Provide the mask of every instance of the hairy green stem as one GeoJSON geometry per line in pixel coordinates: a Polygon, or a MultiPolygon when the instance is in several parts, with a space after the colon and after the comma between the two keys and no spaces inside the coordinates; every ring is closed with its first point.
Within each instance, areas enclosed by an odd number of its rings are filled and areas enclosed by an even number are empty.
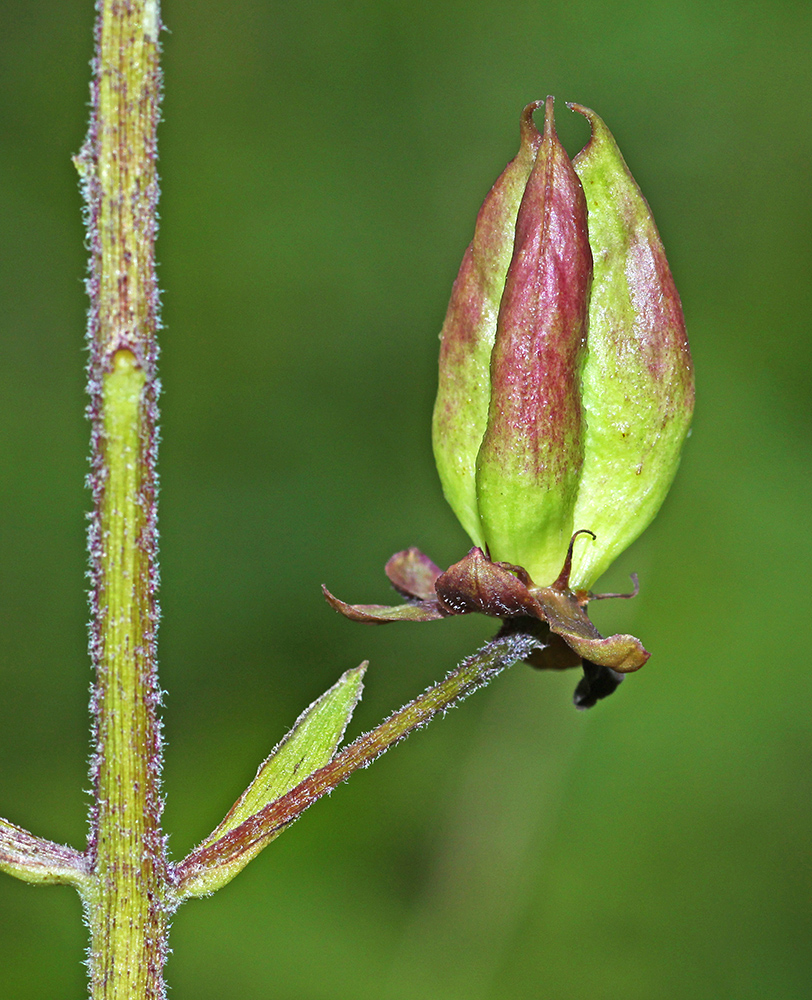
{"type": "Polygon", "coordinates": [[[97,676],[92,701],[96,746],[92,769],[94,800],[88,857],[92,878],[84,893],[91,933],[90,970],[92,1000],[151,1000],[165,996],[162,971],[166,953],[167,917],[165,902],[168,875],[161,829],[159,691],[156,666],[157,584],[156,482],[157,396],[156,372],[158,309],[154,256],[157,199],[156,134],[161,84],[158,56],[159,10],[157,0],[98,0],[91,125],[77,164],[84,182],[90,243],[89,388],[91,398],[93,511],[89,539],[92,579],[91,651],[97,676]]]}

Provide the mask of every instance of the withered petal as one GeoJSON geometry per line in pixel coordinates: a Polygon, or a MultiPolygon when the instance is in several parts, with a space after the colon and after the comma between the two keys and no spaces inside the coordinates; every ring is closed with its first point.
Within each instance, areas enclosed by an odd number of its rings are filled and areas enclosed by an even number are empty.
{"type": "Polygon", "coordinates": [[[424,601],[435,600],[435,584],[442,571],[431,559],[414,546],[393,555],[386,564],[385,569],[386,574],[395,589],[404,596],[424,601]]]}
{"type": "Polygon", "coordinates": [[[481,549],[474,546],[462,560],[452,566],[437,579],[435,587],[437,596],[455,614],[480,613],[499,618],[506,618],[521,615],[534,615],[534,599],[527,586],[528,577],[522,568],[492,562],[487,559],[481,549]]]}
{"type": "Polygon", "coordinates": [[[527,658],[523,661],[536,669],[543,669],[560,671],[570,669],[581,665],[582,659],[565,640],[562,636],[552,632],[548,630],[545,645],[533,651],[527,658]]]}
{"type": "Polygon", "coordinates": [[[650,655],[635,637],[625,634],[617,634],[604,639],[572,592],[555,590],[551,588],[536,588],[533,593],[537,606],[537,615],[549,623],[551,630],[561,636],[575,652],[585,660],[624,673],[636,670],[643,666],[650,655]]]}
{"type": "Polygon", "coordinates": [[[385,623],[397,621],[426,622],[460,614],[479,613],[504,620],[528,618],[542,622],[569,647],[570,655],[556,639],[534,666],[551,669],[561,669],[576,665],[578,659],[621,673],[638,670],[650,656],[638,639],[630,635],[619,634],[604,638],[590,620],[576,593],[554,587],[535,587],[524,568],[492,561],[476,546],[464,558],[442,573],[431,560],[416,548],[404,550],[390,559],[386,571],[393,585],[412,600],[402,605],[351,605],[341,601],[323,587],[324,596],[332,607],[350,620],[368,623],[385,623]],[[435,592],[421,600],[414,599],[429,594],[429,585],[433,580],[435,592]]]}
{"type": "Polygon", "coordinates": [[[650,655],[638,638],[628,634],[616,634],[606,638],[587,639],[572,633],[552,629],[558,632],[582,658],[603,667],[608,667],[620,673],[626,673],[636,671],[646,663],[650,655]]]}
{"type": "Polygon", "coordinates": [[[377,605],[350,605],[340,600],[328,591],[326,587],[322,586],[325,598],[332,607],[350,620],[367,623],[386,623],[398,621],[424,622],[438,620],[448,616],[449,612],[441,608],[438,601],[426,601],[395,606],[377,605]]]}

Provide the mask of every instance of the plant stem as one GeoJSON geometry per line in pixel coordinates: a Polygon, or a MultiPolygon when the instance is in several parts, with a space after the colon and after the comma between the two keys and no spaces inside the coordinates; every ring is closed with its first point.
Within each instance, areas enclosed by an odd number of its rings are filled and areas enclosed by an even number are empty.
{"type": "Polygon", "coordinates": [[[157,603],[156,459],[158,298],[154,259],[157,196],[156,133],[161,86],[157,41],[160,22],[158,0],[98,0],[91,121],[88,137],[77,162],[84,183],[90,244],[89,389],[91,398],[93,511],[89,536],[92,583],[91,651],[97,676],[92,701],[95,744],[92,773],[94,795],[89,852],[92,882],[85,895],[91,933],[90,968],[92,1000],[157,1000],[165,995],[162,975],[167,936],[165,840],[161,831],[159,691],[156,664],[157,603]]]}

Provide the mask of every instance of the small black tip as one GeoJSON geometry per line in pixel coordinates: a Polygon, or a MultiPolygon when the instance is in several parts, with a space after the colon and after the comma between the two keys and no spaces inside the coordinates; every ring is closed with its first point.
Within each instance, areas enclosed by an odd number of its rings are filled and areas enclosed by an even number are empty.
{"type": "Polygon", "coordinates": [[[573,702],[576,708],[583,710],[594,706],[596,702],[612,694],[623,680],[624,675],[608,667],[595,664],[584,659],[583,664],[584,675],[574,691],[573,702]]]}

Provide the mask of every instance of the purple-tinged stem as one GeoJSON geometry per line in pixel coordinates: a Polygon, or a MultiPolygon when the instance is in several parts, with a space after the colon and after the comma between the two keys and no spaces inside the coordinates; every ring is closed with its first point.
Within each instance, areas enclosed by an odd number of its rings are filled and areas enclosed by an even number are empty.
{"type": "Polygon", "coordinates": [[[69,847],[38,837],[4,819],[0,819],[0,870],[32,884],[71,884],[81,892],[85,891],[89,881],[89,869],[86,856],[69,847]]]}
{"type": "Polygon", "coordinates": [[[85,896],[91,933],[90,991],[93,1000],[156,1000],[165,996],[162,973],[167,936],[165,840],[161,831],[159,690],[156,663],[157,602],[156,459],[158,298],[154,256],[157,198],[156,137],[161,89],[158,37],[160,25],[159,0],[98,0],[91,121],[88,136],[77,162],[84,186],[90,247],[89,392],[91,397],[93,510],[89,534],[92,618],[90,644],[96,675],[92,704],[95,744],[92,771],[94,798],[88,856],[93,881],[85,896]]]}

